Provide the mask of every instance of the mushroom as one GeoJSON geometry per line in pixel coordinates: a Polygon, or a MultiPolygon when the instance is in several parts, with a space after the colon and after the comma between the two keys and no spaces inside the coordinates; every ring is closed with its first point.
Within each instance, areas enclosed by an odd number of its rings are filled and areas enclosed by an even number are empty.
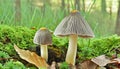
{"type": "Polygon", "coordinates": [[[41,57],[43,57],[47,62],[48,58],[48,50],[47,45],[52,45],[52,37],[51,33],[47,28],[43,27],[41,29],[40,27],[40,31],[39,29],[35,34],[33,41],[34,43],[40,45],[41,47],[41,57]]]}
{"type": "Polygon", "coordinates": [[[94,37],[94,34],[92,30],[88,24],[85,20],[81,15],[79,11],[75,10],[74,10],[69,14],[71,15],[66,16],[56,28],[54,32],[54,35],[59,36],[64,36],[62,37],[67,36],[69,36],[69,44],[67,52],[65,61],[70,64],[75,65],[76,54],[77,50],[77,38],[80,37],[86,38],[93,37],[94,37]]]}

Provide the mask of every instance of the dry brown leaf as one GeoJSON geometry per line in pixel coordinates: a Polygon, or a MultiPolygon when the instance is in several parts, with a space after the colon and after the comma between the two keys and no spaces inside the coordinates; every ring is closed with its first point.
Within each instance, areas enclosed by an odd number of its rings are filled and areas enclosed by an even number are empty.
{"type": "Polygon", "coordinates": [[[16,51],[22,59],[23,59],[30,63],[35,65],[35,66],[39,68],[44,68],[42,67],[47,68],[49,66],[44,59],[45,58],[43,58],[39,56],[35,53],[33,52],[28,51],[30,50],[23,50],[19,48],[15,45],[14,46],[14,47],[16,51]]]}
{"type": "Polygon", "coordinates": [[[53,61],[49,69],[56,69],[56,63],[57,62],[53,61]]]}
{"type": "Polygon", "coordinates": [[[100,66],[105,66],[110,63],[111,63],[111,60],[105,57],[107,56],[104,55],[100,55],[102,56],[99,56],[95,58],[94,58],[90,60],[100,66]]]}
{"type": "Polygon", "coordinates": [[[111,61],[114,63],[116,62],[120,64],[120,58],[116,58],[111,61]]]}
{"type": "Polygon", "coordinates": [[[89,60],[88,60],[84,61],[84,62],[80,64],[80,69],[96,69],[98,65],[89,60]]]}

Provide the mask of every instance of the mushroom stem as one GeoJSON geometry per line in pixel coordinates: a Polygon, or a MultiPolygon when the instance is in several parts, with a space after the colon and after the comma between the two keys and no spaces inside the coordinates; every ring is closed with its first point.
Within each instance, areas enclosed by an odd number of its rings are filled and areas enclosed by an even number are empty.
{"type": "Polygon", "coordinates": [[[47,62],[48,58],[48,52],[47,45],[41,45],[41,57],[43,57],[47,62]]]}
{"type": "Polygon", "coordinates": [[[66,62],[70,64],[75,65],[76,54],[77,50],[77,39],[78,35],[70,35],[69,38],[69,44],[67,53],[66,58],[66,62]]]}

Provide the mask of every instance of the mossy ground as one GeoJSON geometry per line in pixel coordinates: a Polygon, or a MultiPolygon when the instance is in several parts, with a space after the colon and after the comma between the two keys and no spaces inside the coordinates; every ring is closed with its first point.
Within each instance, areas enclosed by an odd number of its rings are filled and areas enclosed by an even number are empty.
{"type": "MultiPolygon", "coordinates": [[[[38,46],[33,43],[33,39],[34,35],[37,30],[35,29],[28,28],[24,27],[15,27],[3,25],[0,25],[0,51],[4,52],[8,54],[9,54],[10,58],[11,60],[11,58],[19,61],[23,63],[24,65],[29,66],[29,63],[21,59],[18,55],[14,49],[13,45],[16,44],[16,45],[20,47],[19,48],[32,51],[36,52],[39,56],[40,54],[40,46],[38,46]]],[[[116,35],[114,35],[112,36],[99,38],[89,39],[81,39],[83,38],[78,39],[78,47],[77,51],[76,64],[88,59],[98,56],[103,54],[111,56],[111,55],[115,53],[115,49],[119,49],[120,47],[120,37],[116,35]]],[[[50,65],[53,61],[58,62],[64,62],[65,60],[66,53],[67,51],[68,43],[68,39],[67,37],[63,38],[57,37],[53,35],[53,45],[49,46],[48,47],[49,55],[48,62],[50,65]]],[[[5,57],[3,58],[7,58],[9,57],[5,57]]],[[[7,62],[6,60],[4,63],[7,62]]],[[[2,61],[1,64],[3,63],[2,61]]],[[[1,57],[1,53],[0,55],[1,57]]]]}

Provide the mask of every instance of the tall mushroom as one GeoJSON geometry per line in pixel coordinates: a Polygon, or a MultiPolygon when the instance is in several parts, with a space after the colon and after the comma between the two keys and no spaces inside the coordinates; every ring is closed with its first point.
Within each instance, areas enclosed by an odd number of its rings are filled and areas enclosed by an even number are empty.
{"type": "Polygon", "coordinates": [[[47,62],[48,58],[48,50],[47,45],[51,45],[52,43],[52,36],[50,31],[46,28],[42,27],[41,29],[40,27],[40,31],[39,29],[35,34],[33,41],[34,43],[40,45],[41,47],[41,57],[43,57],[47,62]]]}
{"type": "Polygon", "coordinates": [[[94,37],[94,34],[92,30],[88,24],[85,20],[81,15],[79,11],[75,10],[74,10],[69,14],[71,15],[66,16],[57,27],[54,32],[54,35],[61,36],[69,36],[69,45],[66,57],[66,59],[65,59],[67,63],[74,65],[75,65],[76,54],[77,50],[77,38],[80,37],[86,38],[90,37],[94,37]]]}

